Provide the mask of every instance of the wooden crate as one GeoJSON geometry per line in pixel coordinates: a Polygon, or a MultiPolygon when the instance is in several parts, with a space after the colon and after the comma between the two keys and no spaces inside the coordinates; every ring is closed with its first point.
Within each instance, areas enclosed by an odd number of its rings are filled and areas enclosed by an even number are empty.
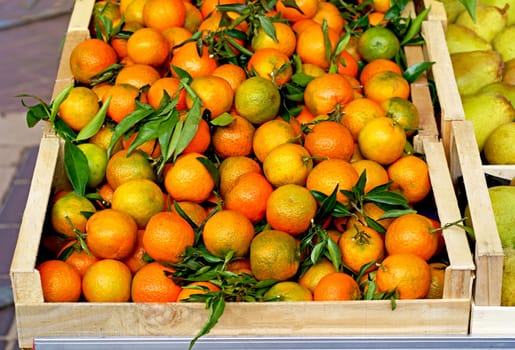
{"type": "Polygon", "coordinates": [[[504,256],[489,196],[485,173],[510,180],[515,176],[515,165],[483,165],[477,148],[472,122],[466,121],[454,121],[451,128],[452,133],[450,162],[451,166],[451,176],[456,180],[462,178],[476,238],[475,249],[476,276],[474,290],[473,303],[471,309],[470,333],[476,335],[513,335],[513,321],[515,317],[515,307],[508,307],[500,306],[504,256]]]}
{"type": "MultiPolygon", "coordinates": [[[[203,304],[181,303],[44,303],[38,271],[35,266],[49,199],[54,190],[66,186],[63,163],[63,144],[49,129],[42,139],[29,194],[10,271],[15,300],[16,320],[20,348],[31,348],[34,337],[43,336],[69,337],[81,336],[194,336],[206,320],[209,313],[203,304]]],[[[463,335],[468,333],[474,267],[465,232],[456,226],[443,231],[450,263],[445,272],[444,298],[428,300],[400,300],[393,311],[391,301],[307,302],[273,303],[228,303],[223,315],[209,336],[326,336],[349,335],[463,335]]],[[[439,219],[443,224],[456,221],[461,217],[443,146],[439,139],[426,77],[422,77],[412,84],[412,98],[421,115],[421,130],[415,140],[416,150],[426,154],[439,219]]],[[[67,63],[68,56],[75,45],[89,36],[88,27],[93,0],[76,1],[54,89],[54,96],[73,82],[67,63]]],[[[422,47],[407,48],[408,59],[413,63],[424,58],[422,47]]]]}

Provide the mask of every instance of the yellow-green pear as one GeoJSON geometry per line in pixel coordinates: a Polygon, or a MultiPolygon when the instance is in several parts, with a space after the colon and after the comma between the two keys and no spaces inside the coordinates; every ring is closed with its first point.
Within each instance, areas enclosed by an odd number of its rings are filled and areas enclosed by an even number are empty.
{"type": "Polygon", "coordinates": [[[471,95],[476,93],[484,86],[494,82],[501,81],[503,69],[503,62],[499,53],[492,50],[480,50],[476,51],[455,53],[450,55],[455,77],[460,95],[471,95]]]}
{"type": "Polygon", "coordinates": [[[510,84],[503,82],[505,81],[499,81],[501,82],[496,82],[486,85],[480,89],[479,93],[486,92],[495,92],[499,93],[508,99],[512,105],[513,106],[515,107],[515,85],[510,84]]]}
{"type": "Polygon", "coordinates": [[[483,151],[486,161],[490,164],[498,165],[502,164],[509,165],[515,165],[515,122],[510,122],[499,126],[491,132],[485,142],[483,151]]]}
{"type": "Polygon", "coordinates": [[[515,38],[515,25],[505,27],[501,32],[500,32],[495,36],[492,42],[494,49],[500,53],[503,60],[505,62],[515,58],[515,44],[514,46],[515,38]]]}
{"type": "Polygon", "coordinates": [[[455,23],[462,25],[469,28],[482,38],[489,42],[506,26],[507,22],[506,15],[504,11],[494,6],[487,6],[477,5],[475,13],[475,22],[471,17],[467,11],[463,11],[456,19],[455,23]]]}
{"type": "Polygon", "coordinates": [[[446,37],[446,41],[449,53],[450,54],[480,50],[492,50],[492,45],[488,42],[479,36],[474,32],[470,29],[464,26],[457,24],[451,24],[453,23],[447,25],[446,37]]]}
{"type": "Polygon", "coordinates": [[[511,60],[504,62],[503,75],[502,80],[503,82],[508,84],[515,85],[515,59],[511,59],[511,60]]]}
{"type": "Polygon", "coordinates": [[[449,23],[453,23],[456,19],[460,13],[466,10],[465,6],[459,1],[461,0],[441,0],[445,10],[448,22],[449,23]]]}
{"type": "Polygon", "coordinates": [[[500,94],[487,92],[488,93],[482,93],[471,96],[462,97],[462,102],[466,120],[472,121],[476,140],[478,145],[478,149],[481,153],[482,151],[486,140],[490,134],[492,132],[500,125],[513,121],[515,115],[515,111],[510,102],[505,97],[500,94]]]}
{"type": "Polygon", "coordinates": [[[504,255],[503,276],[501,294],[501,306],[515,306],[515,249],[506,248],[504,251],[504,255]]]}
{"type": "Polygon", "coordinates": [[[507,21],[507,25],[510,25],[515,24],[515,0],[479,0],[480,4],[487,6],[494,6],[498,7],[498,8],[506,11],[507,21]]]}

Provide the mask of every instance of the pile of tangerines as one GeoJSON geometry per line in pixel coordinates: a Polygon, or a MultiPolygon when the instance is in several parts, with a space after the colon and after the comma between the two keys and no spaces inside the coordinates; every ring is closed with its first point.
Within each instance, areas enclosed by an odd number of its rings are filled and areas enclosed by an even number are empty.
{"type": "Polygon", "coordinates": [[[70,54],[70,68],[76,83],[54,100],[55,115],[49,121],[65,142],[65,164],[71,187],[57,192],[51,199],[38,264],[45,301],[133,302],[222,301],[284,301],[441,298],[445,256],[437,221],[413,209],[429,197],[431,186],[426,161],[407,147],[418,126],[418,113],[410,98],[410,86],[397,59],[401,50],[398,38],[388,23],[389,2],[381,0],[354,4],[315,0],[277,1],[205,0],[197,5],[186,0],[124,0],[95,2],[90,38],[78,44],[70,54]]]}

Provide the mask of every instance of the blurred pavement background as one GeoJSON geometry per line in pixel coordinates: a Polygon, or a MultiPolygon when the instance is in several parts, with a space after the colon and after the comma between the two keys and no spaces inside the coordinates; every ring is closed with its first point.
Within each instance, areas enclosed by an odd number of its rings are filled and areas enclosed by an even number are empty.
{"type": "MultiPolygon", "coordinates": [[[[14,311],[9,275],[9,270],[21,220],[25,206],[42,131],[42,124],[28,129],[25,119],[27,109],[22,104],[19,94],[35,95],[49,104],[56,75],[61,49],[61,45],[67,29],[70,15],[74,4],[73,0],[0,0],[0,145],[0,332],[0,349],[10,350],[18,349],[14,311]]],[[[38,103],[33,98],[24,98],[27,104],[32,105],[38,103]]]]}

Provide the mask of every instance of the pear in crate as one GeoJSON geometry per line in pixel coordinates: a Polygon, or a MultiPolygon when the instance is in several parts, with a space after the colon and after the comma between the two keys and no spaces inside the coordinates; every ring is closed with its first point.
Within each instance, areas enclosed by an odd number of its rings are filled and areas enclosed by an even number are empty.
{"type": "Polygon", "coordinates": [[[498,164],[515,165],[515,122],[510,122],[497,127],[486,139],[483,152],[486,160],[489,164],[498,164]]]}
{"type": "Polygon", "coordinates": [[[448,24],[446,34],[446,41],[449,53],[450,54],[465,52],[475,51],[480,50],[492,50],[492,45],[487,41],[482,38],[469,28],[458,24],[454,24],[450,23],[452,24],[448,24]]]}
{"type": "Polygon", "coordinates": [[[495,6],[506,11],[507,21],[507,25],[510,25],[515,24],[515,0],[480,0],[480,4],[487,6],[495,6]]]}
{"type": "Polygon", "coordinates": [[[476,93],[484,86],[494,82],[501,81],[503,70],[503,62],[501,56],[498,52],[491,50],[476,51],[456,53],[450,55],[455,77],[460,95],[471,95],[476,93]]]}
{"type": "Polygon", "coordinates": [[[505,27],[501,32],[500,32],[495,36],[492,42],[494,49],[500,53],[503,60],[505,62],[515,58],[515,44],[514,46],[515,38],[515,25],[505,27]]]}
{"type": "Polygon", "coordinates": [[[515,85],[515,59],[512,59],[504,63],[503,75],[502,80],[503,82],[508,84],[515,85]]]}
{"type": "MultiPolygon", "coordinates": [[[[486,85],[480,89],[479,93],[486,92],[495,92],[499,93],[505,97],[509,100],[513,107],[515,107],[515,85],[507,83],[506,83],[502,81],[500,82],[496,82],[486,85]]],[[[514,73],[515,75],[515,70],[514,73]]]]}
{"type": "Polygon", "coordinates": [[[483,150],[484,144],[491,132],[501,125],[512,121],[515,116],[515,111],[510,102],[505,97],[500,94],[487,92],[488,93],[482,93],[471,96],[462,97],[462,102],[465,114],[465,118],[473,122],[474,131],[479,151],[483,150]]]}
{"type": "Polygon", "coordinates": [[[479,5],[476,8],[475,16],[476,16],[475,22],[471,17],[467,11],[463,11],[456,19],[455,23],[469,28],[485,40],[489,42],[507,25],[507,17],[504,11],[494,6],[485,6],[479,5]]]}
{"type": "Polygon", "coordinates": [[[466,10],[465,6],[459,1],[461,0],[440,0],[444,6],[448,22],[448,23],[452,23],[455,21],[459,14],[466,10]]]}
{"type": "Polygon", "coordinates": [[[515,249],[504,249],[504,258],[503,279],[502,283],[501,306],[515,306],[515,249]]]}

